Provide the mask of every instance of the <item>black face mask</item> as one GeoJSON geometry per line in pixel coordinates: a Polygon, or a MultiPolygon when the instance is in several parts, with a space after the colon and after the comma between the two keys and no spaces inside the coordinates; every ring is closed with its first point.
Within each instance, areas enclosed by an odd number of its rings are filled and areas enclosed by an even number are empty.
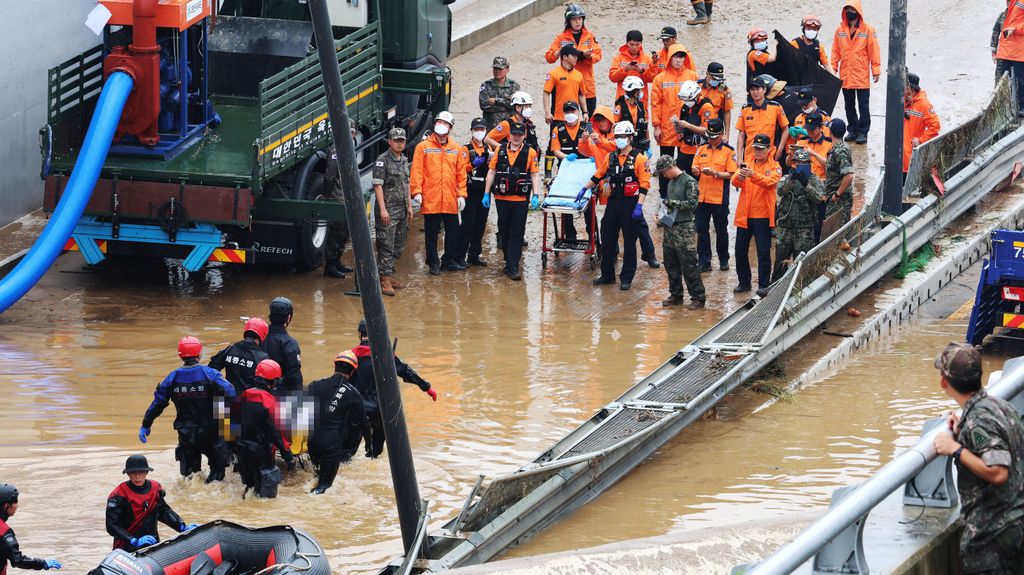
{"type": "Polygon", "coordinates": [[[855,21],[859,18],[859,14],[856,10],[852,10],[850,11],[846,11],[845,14],[846,19],[851,22],[855,21]]]}

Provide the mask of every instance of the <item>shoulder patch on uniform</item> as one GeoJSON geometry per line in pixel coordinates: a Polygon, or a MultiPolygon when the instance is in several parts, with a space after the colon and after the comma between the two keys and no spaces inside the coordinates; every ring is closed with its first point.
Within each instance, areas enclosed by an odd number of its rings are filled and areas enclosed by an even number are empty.
{"type": "Polygon", "coordinates": [[[486,84],[481,84],[480,88],[480,92],[486,92],[486,84]]]}
{"type": "Polygon", "coordinates": [[[113,499],[108,499],[107,503],[107,507],[112,508],[113,508],[117,507],[117,503],[118,502],[113,499]]]}
{"type": "Polygon", "coordinates": [[[703,115],[705,119],[710,119],[712,115],[711,111],[705,111],[703,115]]]}
{"type": "Polygon", "coordinates": [[[979,427],[976,427],[971,430],[971,438],[975,447],[981,448],[988,444],[991,439],[988,433],[983,429],[979,427]]]}
{"type": "Polygon", "coordinates": [[[504,130],[503,125],[504,127],[504,122],[500,122],[494,129],[498,132],[503,132],[504,130]]]}
{"type": "Polygon", "coordinates": [[[545,76],[545,80],[547,80],[551,79],[551,74],[549,73],[548,72],[545,76]]]}
{"type": "Polygon", "coordinates": [[[377,161],[375,165],[379,167],[384,167],[385,164],[384,161],[377,161]]]}

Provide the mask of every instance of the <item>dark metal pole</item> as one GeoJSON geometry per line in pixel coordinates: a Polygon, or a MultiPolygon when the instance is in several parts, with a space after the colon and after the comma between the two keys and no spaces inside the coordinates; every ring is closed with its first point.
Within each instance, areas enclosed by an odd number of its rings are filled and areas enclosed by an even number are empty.
{"type": "Polygon", "coordinates": [[[373,366],[384,425],[389,460],[404,545],[407,553],[416,552],[410,549],[415,540],[421,502],[396,371],[379,281],[379,274],[373,250],[356,161],[331,25],[325,0],[308,0],[327,99],[332,136],[337,149],[338,167],[343,183],[346,213],[355,255],[355,264],[372,353],[373,366]]]}
{"type": "Polygon", "coordinates": [[[904,106],[907,11],[907,0],[891,0],[891,5],[888,55],[884,153],[885,163],[882,210],[887,214],[900,215],[903,211],[903,189],[902,174],[904,119],[904,106]]]}

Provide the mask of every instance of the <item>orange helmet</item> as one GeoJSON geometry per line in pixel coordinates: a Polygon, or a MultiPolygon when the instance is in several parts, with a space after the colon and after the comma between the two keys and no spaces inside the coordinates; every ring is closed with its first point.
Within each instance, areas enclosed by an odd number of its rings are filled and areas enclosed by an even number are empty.
{"type": "Polygon", "coordinates": [[[265,340],[269,330],[267,323],[263,319],[256,317],[248,319],[245,323],[243,333],[251,332],[258,336],[261,343],[265,340]]]}
{"type": "Polygon", "coordinates": [[[753,42],[755,39],[762,38],[768,39],[768,35],[767,31],[759,27],[755,27],[748,32],[748,42],[753,42]]]}
{"type": "Polygon", "coordinates": [[[352,350],[347,350],[338,353],[335,357],[334,360],[336,370],[341,365],[349,365],[353,370],[358,368],[358,361],[352,350]]]}
{"type": "Polygon", "coordinates": [[[260,377],[271,383],[282,377],[282,371],[280,366],[276,361],[269,359],[264,359],[258,364],[255,372],[255,376],[260,377]]]}
{"type": "Polygon", "coordinates": [[[801,27],[805,28],[809,26],[815,26],[818,28],[822,27],[821,21],[816,15],[810,14],[803,17],[801,23],[801,27]]]}
{"type": "Polygon", "coordinates": [[[202,346],[199,339],[193,336],[187,336],[180,339],[178,343],[178,356],[183,359],[193,357],[199,358],[202,354],[202,346]]]}

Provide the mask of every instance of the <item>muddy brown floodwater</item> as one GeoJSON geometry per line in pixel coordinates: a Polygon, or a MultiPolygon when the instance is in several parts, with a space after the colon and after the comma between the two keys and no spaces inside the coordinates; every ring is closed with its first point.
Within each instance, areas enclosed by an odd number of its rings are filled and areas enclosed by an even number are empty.
{"type": "MultiPolygon", "coordinates": [[[[72,574],[94,567],[110,547],[103,523],[104,498],[119,480],[125,455],[147,453],[174,506],[190,523],[222,518],[254,526],[287,523],[310,531],[327,549],[336,572],[371,573],[401,550],[387,463],[359,458],[342,469],[334,488],[322,498],[307,495],[313,475],[303,471],[287,478],[276,501],[243,500],[237,475],[213,487],[176,477],[171,409],[159,420],[147,445],[139,445],[135,435],[155,385],[178,364],[174,343],[186,333],[200,336],[207,355],[240,337],[241,316],[262,315],[273,296],[286,295],[296,303],[296,318],[290,330],[302,346],[306,381],[329,374],[334,353],[354,345],[360,302],[341,293],[351,285],[317,275],[262,275],[224,267],[190,275],[159,261],[113,261],[101,271],[84,269],[77,253],[62,257],[34,291],[0,318],[0,481],[15,483],[21,491],[21,509],[12,522],[28,554],[59,557],[72,574]]],[[[432,500],[437,524],[456,514],[477,473],[505,473],[528,461],[742,302],[732,296],[733,272],[705,274],[710,306],[699,312],[661,309],[666,274],[641,266],[631,292],[592,288],[586,262],[578,256],[561,257],[544,270],[539,263],[540,215],[530,218],[524,282],[512,283],[501,277],[492,234],[484,247],[492,267],[433,278],[424,273],[419,219],[398,273],[410,286],[386,303],[399,354],[438,388],[437,404],[411,385],[403,388],[422,496],[432,500]]],[[[930,360],[945,342],[962,337],[963,325],[921,326],[859,358],[839,374],[799,393],[794,402],[762,407],[766,398],[744,391],[725,399],[717,420],[702,421],[602,497],[551,528],[515,553],[530,554],[754,518],[771,518],[825,506],[832,488],[863,478],[916,437],[923,421],[948,405],[935,383],[930,360]]],[[[739,85],[746,30],[755,25],[795,34],[801,12],[816,12],[830,31],[838,20],[838,7],[823,1],[718,3],[713,26],[693,31],[680,24],[690,9],[677,3],[613,0],[585,4],[607,56],[597,67],[602,99],[608,103],[607,67],[627,28],[642,28],[651,47],[662,23],[675,23],[703,66],[714,57],[725,63],[732,85],[739,85]]],[[[988,98],[992,72],[986,44],[996,5],[967,10],[952,0],[911,5],[910,67],[919,73],[946,127],[963,120],[988,98]]],[[[456,134],[465,138],[470,118],[476,114],[476,90],[496,53],[512,59],[512,74],[538,97],[546,65],[541,56],[562,21],[557,9],[453,61],[456,134]]],[[[863,182],[877,181],[884,93],[873,92],[875,134],[868,148],[856,151],[863,182]]],[[[868,19],[885,39],[884,1],[865,1],[868,19]]]]}

